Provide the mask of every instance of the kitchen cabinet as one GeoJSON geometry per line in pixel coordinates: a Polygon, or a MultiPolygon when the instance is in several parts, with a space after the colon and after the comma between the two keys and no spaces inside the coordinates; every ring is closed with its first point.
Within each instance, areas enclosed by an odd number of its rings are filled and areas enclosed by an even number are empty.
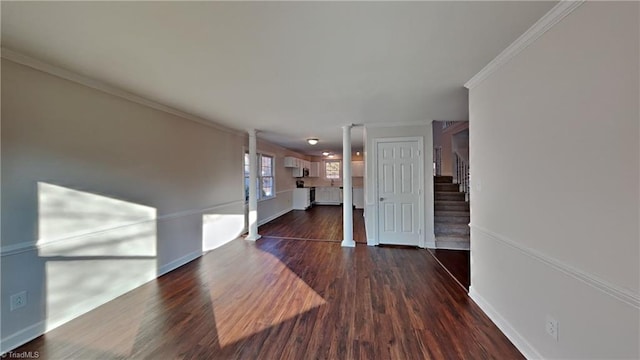
{"type": "Polygon", "coordinates": [[[364,177],[364,161],[352,161],[352,177],[364,177]]]}
{"type": "Polygon", "coordinates": [[[296,210],[305,210],[311,206],[310,192],[310,188],[295,188],[293,192],[293,203],[292,207],[296,210]]]}
{"type": "Polygon", "coordinates": [[[296,167],[292,168],[292,177],[299,178],[299,177],[303,177],[303,168],[299,167],[296,167]]]}
{"type": "Polygon", "coordinates": [[[337,205],[342,203],[342,189],[335,187],[316,187],[316,203],[318,204],[333,205],[337,205]]]}
{"type": "Polygon", "coordinates": [[[288,156],[284,158],[284,167],[293,168],[309,168],[309,166],[310,162],[306,160],[300,159],[293,157],[288,156]]]}
{"type": "Polygon", "coordinates": [[[320,162],[310,162],[309,173],[309,177],[320,177],[320,162]]]}
{"type": "Polygon", "coordinates": [[[292,168],[299,167],[297,166],[296,165],[296,158],[287,156],[287,157],[284,158],[284,167],[292,168]]]}

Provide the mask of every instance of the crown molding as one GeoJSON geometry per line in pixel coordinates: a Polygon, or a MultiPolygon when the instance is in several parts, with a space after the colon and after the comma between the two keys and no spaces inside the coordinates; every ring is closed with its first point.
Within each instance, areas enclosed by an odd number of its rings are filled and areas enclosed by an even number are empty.
{"type": "Polygon", "coordinates": [[[555,25],[585,2],[585,0],[580,0],[576,1],[561,1],[535,23],[523,34],[497,56],[479,72],[464,84],[464,88],[471,89],[475,87],[529,46],[555,25]]]}
{"type": "Polygon", "coordinates": [[[188,120],[234,135],[241,136],[246,136],[245,132],[232,129],[214,122],[185,112],[143,97],[103,82],[39,60],[29,56],[4,47],[2,46],[0,56],[4,59],[68,80],[130,101],[148,107],[188,120]]]}

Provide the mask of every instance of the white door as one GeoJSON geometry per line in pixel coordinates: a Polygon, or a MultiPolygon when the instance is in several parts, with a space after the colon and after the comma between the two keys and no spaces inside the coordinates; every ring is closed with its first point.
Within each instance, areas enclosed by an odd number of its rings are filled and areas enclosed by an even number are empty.
{"type": "Polygon", "coordinates": [[[377,178],[378,200],[378,243],[386,244],[423,246],[421,227],[421,211],[423,179],[423,163],[421,151],[421,141],[416,140],[408,141],[383,141],[377,142],[377,178]]]}

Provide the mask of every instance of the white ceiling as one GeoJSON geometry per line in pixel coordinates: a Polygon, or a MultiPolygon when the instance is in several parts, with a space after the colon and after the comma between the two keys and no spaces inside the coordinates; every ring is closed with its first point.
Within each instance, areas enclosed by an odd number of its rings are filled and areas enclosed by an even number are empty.
{"type": "MultiPolygon", "coordinates": [[[[462,85],[474,75],[553,6],[553,2],[147,2],[10,2],[2,1],[2,46],[54,65],[59,66],[186,112],[235,129],[258,128],[261,137],[292,149],[316,154],[325,149],[341,151],[341,125],[351,123],[404,123],[433,120],[464,120],[468,119],[467,92],[462,85]],[[309,137],[318,137],[322,143],[313,148],[304,141],[309,137]]],[[[357,132],[353,144],[361,146],[361,132],[357,132]]]]}

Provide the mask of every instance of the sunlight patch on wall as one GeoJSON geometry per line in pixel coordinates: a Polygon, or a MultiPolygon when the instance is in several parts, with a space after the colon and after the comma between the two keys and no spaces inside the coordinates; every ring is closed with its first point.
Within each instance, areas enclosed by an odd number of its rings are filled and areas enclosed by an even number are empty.
{"type": "Polygon", "coordinates": [[[38,244],[42,244],[72,237],[132,224],[137,222],[155,220],[157,212],[155,208],[91,193],[72,189],[43,182],[38,182],[38,244]]]}
{"type": "Polygon", "coordinates": [[[243,214],[205,214],[203,217],[203,240],[202,251],[209,251],[221,246],[237,238],[243,233],[244,229],[245,218],[243,214]]]}
{"type": "Polygon", "coordinates": [[[151,207],[41,182],[38,185],[39,230],[38,251],[45,264],[47,331],[87,312],[155,278],[157,269],[156,256],[156,209],[151,207]]]}
{"type": "Polygon", "coordinates": [[[239,281],[236,276],[232,279],[215,277],[216,286],[212,287],[211,296],[220,346],[225,347],[309,311],[326,304],[325,300],[276,257],[268,253],[262,252],[258,255],[248,252],[247,257],[260,256],[259,260],[247,262],[261,264],[258,270],[251,272],[247,272],[248,276],[239,281]]]}

